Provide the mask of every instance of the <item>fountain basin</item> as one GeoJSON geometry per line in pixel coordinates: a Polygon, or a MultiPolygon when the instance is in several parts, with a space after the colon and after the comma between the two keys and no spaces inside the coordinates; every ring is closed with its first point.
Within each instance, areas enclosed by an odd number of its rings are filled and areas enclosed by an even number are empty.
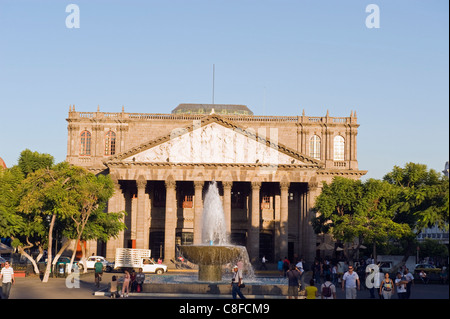
{"type": "Polygon", "coordinates": [[[245,247],[232,245],[219,245],[215,246],[205,245],[183,245],[179,247],[184,257],[193,263],[199,265],[198,276],[199,281],[217,282],[222,280],[222,266],[229,263],[237,261],[245,247]]]}

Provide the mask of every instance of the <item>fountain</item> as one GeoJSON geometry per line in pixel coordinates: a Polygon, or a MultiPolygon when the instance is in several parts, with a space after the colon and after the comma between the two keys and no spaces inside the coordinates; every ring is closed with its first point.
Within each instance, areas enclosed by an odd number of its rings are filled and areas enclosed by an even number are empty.
{"type": "Polygon", "coordinates": [[[205,195],[202,222],[202,243],[197,245],[185,245],[179,246],[184,257],[195,264],[199,265],[198,276],[198,281],[214,282],[218,282],[222,280],[222,269],[223,265],[241,260],[249,272],[254,272],[250,264],[246,248],[243,246],[234,245],[230,244],[226,231],[226,226],[222,203],[220,198],[218,189],[215,180],[209,186],[207,193],[205,195]]]}

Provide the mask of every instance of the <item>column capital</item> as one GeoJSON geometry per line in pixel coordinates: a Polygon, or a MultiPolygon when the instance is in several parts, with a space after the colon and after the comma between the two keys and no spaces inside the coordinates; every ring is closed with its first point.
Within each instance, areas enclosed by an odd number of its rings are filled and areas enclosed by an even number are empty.
{"type": "Polygon", "coordinates": [[[283,190],[288,190],[290,185],[290,182],[286,181],[281,181],[280,184],[280,189],[283,190]]]}
{"type": "Polygon", "coordinates": [[[224,189],[227,188],[227,189],[231,189],[233,184],[233,182],[231,181],[222,181],[222,185],[224,189]]]}
{"type": "Polygon", "coordinates": [[[147,182],[148,181],[144,178],[145,177],[141,175],[137,178],[136,183],[138,189],[143,189],[141,188],[145,189],[147,182]]]}
{"type": "Polygon", "coordinates": [[[166,180],[165,183],[166,188],[176,188],[176,181],[171,179],[170,180],[166,180]]]}
{"type": "Polygon", "coordinates": [[[202,188],[204,185],[204,181],[203,181],[196,180],[192,182],[194,183],[194,188],[202,188]]]}
{"type": "Polygon", "coordinates": [[[260,189],[262,184],[260,181],[252,181],[251,184],[252,189],[260,189]]]}
{"type": "Polygon", "coordinates": [[[307,190],[308,192],[315,191],[320,187],[318,182],[316,181],[312,182],[309,182],[307,185],[307,190]]]}

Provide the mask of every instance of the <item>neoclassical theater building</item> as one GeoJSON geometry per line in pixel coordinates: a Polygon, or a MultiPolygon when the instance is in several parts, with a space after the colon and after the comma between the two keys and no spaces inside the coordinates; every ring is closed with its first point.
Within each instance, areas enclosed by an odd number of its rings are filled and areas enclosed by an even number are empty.
{"type": "Polygon", "coordinates": [[[110,174],[115,184],[115,192],[108,204],[108,212],[126,211],[126,229],[119,236],[104,243],[88,243],[88,252],[103,255],[113,261],[116,248],[122,247],[151,249],[152,257],[161,258],[168,263],[177,256],[179,245],[201,242],[203,198],[211,181],[216,181],[220,191],[227,229],[232,243],[246,246],[253,262],[264,255],[269,261],[276,262],[279,258],[299,256],[311,261],[316,255],[317,240],[310,223],[316,197],[321,193],[322,182],[330,182],[335,175],[358,179],[367,172],[358,169],[357,152],[357,138],[358,126],[356,112],[352,111],[349,117],[313,116],[306,116],[304,110],[302,116],[257,116],[244,105],[196,104],[181,104],[169,114],[137,113],[119,112],[77,112],[74,105],[70,107],[68,120],[67,162],[84,167],[97,174],[110,174]]]}

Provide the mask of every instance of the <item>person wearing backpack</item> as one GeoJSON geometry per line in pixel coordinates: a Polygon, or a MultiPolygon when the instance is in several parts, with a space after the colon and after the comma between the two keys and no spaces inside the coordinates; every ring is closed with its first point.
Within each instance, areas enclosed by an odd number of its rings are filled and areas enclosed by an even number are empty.
{"type": "Polygon", "coordinates": [[[336,289],[335,285],[331,282],[331,275],[329,274],[328,273],[325,277],[325,281],[321,286],[321,299],[336,299],[336,289]]]}

